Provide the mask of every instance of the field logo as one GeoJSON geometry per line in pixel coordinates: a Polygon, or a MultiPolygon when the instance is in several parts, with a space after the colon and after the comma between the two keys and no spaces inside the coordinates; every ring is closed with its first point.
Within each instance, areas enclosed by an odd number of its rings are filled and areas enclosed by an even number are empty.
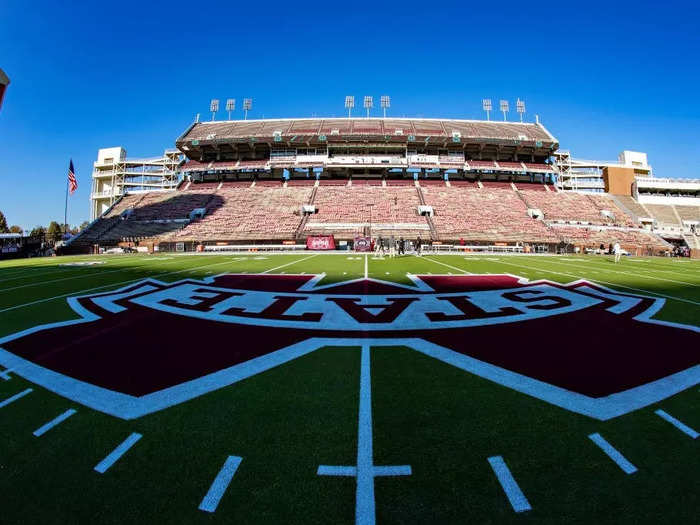
{"type": "Polygon", "coordinates": [[[148,279],[112,292],[67,299],[80,319],[40,326],[0,339],[0,363],[26,379],[90,407],[128,420],[172,406],[257,374],[324,347],[354,346],[407,347],[476,375],[566,409],[600,419],[609,419],[653,403],[700,383],[699,328],[652,319],[664,304],[664,299],[621,293],[580,280],[566,285],[547,281],[531,282],[513,275],[410,276],[406,285],[368,278],[323,285],[323,275],[251,275],[245,274],[166,283],[148,279]]]}

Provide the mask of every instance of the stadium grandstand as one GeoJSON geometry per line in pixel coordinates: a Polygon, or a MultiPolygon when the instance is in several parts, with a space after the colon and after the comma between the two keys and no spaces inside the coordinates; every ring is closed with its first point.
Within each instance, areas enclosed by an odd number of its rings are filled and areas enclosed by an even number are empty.
{"type": "Polygon", "coordinates": [[[644,153],[624,151],[616,163],[574,161],[568,152],[559,152],[559,142],[540,122],[530,123],[436,119],[386,118],[303,118],[194,122],[175,140],[176,150],[168,150],[158,159],[128,161],[124,148],[100,149],[93,174],[93,223],[67,245],[67,253],[87,252],[121,245],[152,251],[223,249],[257,245],[303,246],[309,236],[331,236],[349,247],[357,237],[421,238],[437,249],[449,246],[512,246],[521,251],[553,252],[590,250],[618,242],[633,254],[662,254],[681,244],[697,251],[700,213],[700,182],[654,178],[644,153]],[[586,177],[594,182],[586,188],[586,177]]]}

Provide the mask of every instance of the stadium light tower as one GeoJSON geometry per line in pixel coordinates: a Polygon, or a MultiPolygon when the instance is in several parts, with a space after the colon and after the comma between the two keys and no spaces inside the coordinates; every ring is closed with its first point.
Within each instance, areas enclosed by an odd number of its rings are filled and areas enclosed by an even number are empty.
{"type": "Polygon", "coordinates": [[[507,114],[509,111],[509,102],[506,100],[500,100],[500,111],[503,112],[504,117],[504,121],[507,121],[507,114]]]}
{"type": "Polygon", "coordinates": [[[227,99],[226,104],[226,109],[228,113],[228,119],[230,122],[231,118],[231,112],[235,110],[236,99],[227,99]]]}
{"type": "Polygon", "coordinates": [[[381,106],[383,109],[383,115],[385,119],[386,117],[386,111],[390,106],[390,97],[386,95],[382,96],[381,95],[380,102],[381,106]]]}
{"type": "Polygon", "coordinates": [[[365,96],[364,99],[364,107],[367,111],[367,117],[368,119],[370,115],[370,111],[373,106],[373,97],[371,96],[365,96]]]}
{"type": "Polygon", "coordinates": [[[520,116],[520,121],[522,124],[523,120],[523,116],[526,111],[525,104],[526,103],[518,98],[516,104],[516,109],[520,116]]]}
{"type": "Polygon", "coordinates": [[[212,121],[214,121],[216,112],[218,112],[219,108],[219,100],[217,99],[212,99],[210,103],[210,110],[212,113],[212,121]]]}
{"type": "Polygon", "coordinates": [[[355,97],[353,96],[346,96],[345,99],[345,107],[348,111],[348,118],[352,117],[351,116],[351,112],[355,105],[355,97]]]}
{"type": "Polygon", "coordinates": [[[247,120],[247,115],[248,111],[252,108],[252,98],[244,98],[243,100],[244,120],[247,120]]]}
{"type": "Polygon", "coordinates": [[[492,110],[492,103],[491,99],[483,99],[482,101],[482,105],[483,109],[486,113],[487,117],[487,121],[490,120],[490,113],[492,110]]]}

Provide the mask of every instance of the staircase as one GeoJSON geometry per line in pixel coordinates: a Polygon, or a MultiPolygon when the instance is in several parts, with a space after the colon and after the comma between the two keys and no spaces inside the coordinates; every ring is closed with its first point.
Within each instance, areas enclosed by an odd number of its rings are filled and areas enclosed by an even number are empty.
{"type": "MultiPolygon", "coordinates": [[[[431,241],[435,241],[439,240],[437,230],[431,217],[426,214],[425,218],[430,230],[431,241]]],[[[419,185],[415,185],[416,190],[418,195],[419,201],[421,205],[427,205],[421,188],[419,185]]]]}
{"type": "MultiPolygon", "coordinates": [[[[297,229],[296,229],[294,237],[296,241],[302,240],[303,235],[303,231],[308,220],[309,215],[303,214],[303,216],[297,229]]],[[[316,181],[316,184],[314,184],[312,191],[307,204],[314,204],[318,188],[318,181],[316,181]]]]}

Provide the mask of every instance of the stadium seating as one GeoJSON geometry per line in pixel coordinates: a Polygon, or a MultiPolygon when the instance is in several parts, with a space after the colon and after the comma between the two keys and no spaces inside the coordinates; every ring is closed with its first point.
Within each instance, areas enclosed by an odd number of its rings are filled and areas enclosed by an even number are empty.
{"type": "Polygon", "coordinates": [[[258,181],[254,187],[238,184],[227,184],[215,192],[216,206],[209,205],[205,218],[190,222],[186,227],[174,234],[165,237],[164,240],[175,241],[261,240],[282,240],[293,239],[295,232],[301,221],[300,210],[302,205],[308,201],[314,186],[310,184],[304,187],[283,187],[280,181],[258,181]]]}
{"type": "Polygon", "coordinates": [[[680,227],[681,225],[673,209],[673,206],[669,205],[645,204],[645,208],[648,210],[661,226],[672,227],[680,227]]]}
{"type": "Polygon", "coordinates": [[[696,221],[700,222],[700,206],[684,206],[676,205],[675,208],[682,220],[689,221],[696,221]]]}
{"type": "Polygon", "coordinates": [[[467,241],[516,242],[542,242],[556,243],[560,240],[556,235],[549,231],[543,222],[529,217],[526,205],[512,189],[478,188],[472,184],[472,188],[466,185],[453,185],[444,188],[430,187],[422,189],[427,204],[432,206],[435,213],[433,220],[440,239],[448,240],[463,239],[467,241]]]}
{"type": "Polygon", "coordinates": [[[593,224],[612,224],[611,220],[601,215],[601,210],[588,195],[571,192],[563,192],[557,193],[536,191],[521,189],[520,192],[530,208],[540,209],[544,214],[545,221],[587,222],[593,224]]]}

